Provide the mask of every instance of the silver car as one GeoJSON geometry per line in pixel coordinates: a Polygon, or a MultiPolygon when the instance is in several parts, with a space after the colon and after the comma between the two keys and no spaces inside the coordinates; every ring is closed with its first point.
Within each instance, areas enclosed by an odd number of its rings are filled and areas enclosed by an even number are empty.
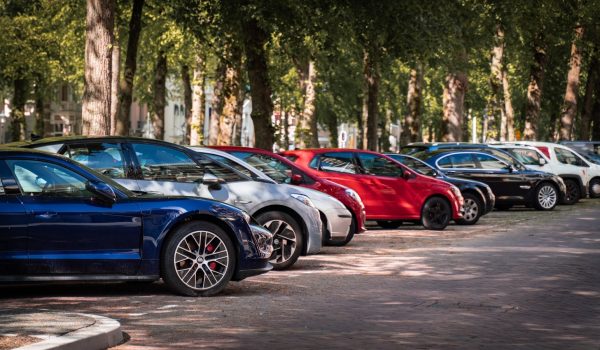
{"type": "MultiPolygon", "coordinates": [[[[352,216],[344,204],[335,198],[322,192],[306,188],[284,184],[278,184],[278,189],[268,187],[268,191],[273,191],[289,193],[299,193],[308,196],[319,211],[324,220],[323,220],[328,237],[323,237],[343,242],[350,233],[352,221],[352,216]]],[[[246,162],[226,152],[210,148],[196,147],[189,147],[195,151],[223,164],[227,165],[245,174],[251,174],[251,178],[260,183],[268,183],[277,184],[277,183],[267,175],[246,162]]],[[[249,198],[254,195],[253,190],[248,188],[240,188],[235,190],[239,193],[249,198]]],[[[255,210],[254,206],[259,205],[259,203],[250,203],[246,206],[235,204],[239,207],[251,213],[255,210]]]]}
{"type": "MultiPolygon", "coordinates": [[[[62,154],[90,167],[103,174],[109,176],[130,190],[173,195],[196,196],[219,200],[244,209],[260,223],[270,229],[274,234],[274,251],[271,261],[275,269],[287,268],[296,262],[300,255],[315,254],[319,252],[322,244],[322,224],[319,212],[305,190],[290,186],[281,186],[268,179],[253,179],[230,167],[188,148],[162,141],[129,137],[76,137],[74,138],[59,138],[42,140],[32,143],[28,147],[62,154]]],[[[247,248],[240,246],[240,254],[247,248]]]]}

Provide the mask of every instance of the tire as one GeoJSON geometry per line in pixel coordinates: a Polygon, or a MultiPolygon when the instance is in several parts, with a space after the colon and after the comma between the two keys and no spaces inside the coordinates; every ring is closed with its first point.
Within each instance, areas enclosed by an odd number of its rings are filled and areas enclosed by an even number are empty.
{"type": "Polygon", "coordinates": [[[449,203],[446,199],[439,197],[431,197],[424,204],[421,211],[421,220],[422,224],[426,229],[433,230],[444,230],[452,218],[452,211],[449,203]]]}
{"type": "Polygon", "coordinates": [[[402,225],[402,221],[396,220],[378,220],[377,222],[378,226],[379,226],[385,229],[396,229],[402,225]]]}
{"type": "Polygon", "coordinates": [[[549,183],[541,183],[536,189],[534,196],[534,205],[535,209],[539,210],[548,211],[554,209],[558,202],[558,192],[557,187],[549,183]]]}
{"type": "Polygon", "coordinates": [[[501,211],[507,211],[511,209],[513,205],[509,204],[496,204],[495,207],[496,210],[501,211]]]}
{"type": "Polygon", "coordinates": [[[336,246],[338,247],[347,245],[353,238],[355,233],[357,229],[357,225],[355,219],[353,218],[351,222],[351,224],[349,228],[349,232],[347,236],[344,240],[337,240],[327,239],[325,243],[329,246],[336,246]]]}
{"type": "Polygon", "coordinates": [[[589,183],[589,194],[590,198],[600,198],[600,178],[593,178],[589,183]]]}
{"type": "Polygon", "coordinates": [[[196,221],[186,224],[177,229],[168,239],[161,254],[161,269],[163,279],[168,287],[177,293],[189,296],[209,296],[217,294],[223,290],[232,277],[236,266],[236,257],[234,245],[228,235],[218,226],[212,223],[196,221]]]}
{"type": "Polygon", "coordinates": [[[564,199],[563,204],[570,205],[572,205],[578,202],[581,198],[581,192],[579,184],[575,180],[571,179],[565,179],[564,181],[566,188],[565,198],[564,199]]]}
{"type": "Polygon", "coordinates": [[[468,192],[463,194],[464,202],[463,207],[461,211],[464,216],[460,219],[456,220],[456,223],[462,225],[472,225],[478,222],[479,218],[482,216],[485,209],[482,200],[476,195],[468,192]]]}
{"type": "Polygon", "coordinates": [[[304,238],[301,227],[293,217],[283,212],[273,211],[262,213],[256,217],[257,222],[268,229],[273,233],[273,253],[270,260],[274,270],[282,270],[290,267],[297,261],[303,250],[304,244],[304,238]]]}

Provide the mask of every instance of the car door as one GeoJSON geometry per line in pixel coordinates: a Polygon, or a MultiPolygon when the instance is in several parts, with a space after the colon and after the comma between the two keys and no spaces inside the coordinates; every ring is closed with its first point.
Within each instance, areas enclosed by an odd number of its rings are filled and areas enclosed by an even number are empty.
{"type": "Polygon", "coordinates": [[[60,151],[63,155],[91,168],[100,173],[113,179],[125,187],[133,191],[140,191],[136,178],[132,161],[125,150],[126,144],[119,142],[83,141],[82,142],[70,143],[66,145],[60,151]]]}
{"type": "Polygon", "coordinates": [[[28,218],[28,232],[29,274],[133,274],[137,272],[141,258],[142,230],[140,210],[137,204],[126,201],[118,201],[112,205],[93,200],[94,196],[86,188],[87,179],[77,172],[62,165],[40,160],[17,159],[5,161],[19,186],[21,192],[17,197],[24,205],[28,218]]]}
{"type": "Polygon", "coordinates": [[[371,194],[373,190],[370,186],[373,179],[366,179],[361,176],[358,163],[353,152],[343,151],[338,152],[329,152],[315,155],[309,166],[318,170],[318,176],[319,176],[350,188],[357,192],[361,198],[365,206],[365,210],[370,216],[370,209],[375,208],[378,204],[371,194]]]}
{"type": "Polygon", "coordinates": [[[235,190],[231,192],[230,182],[243,178],[231,169],[220,165],[214,161],[198,153],[194,153],[193,157],[180,150],[167,146],[149,143],[130,143],[135,156],[134,160],[137,164],[141,178],[137,180],[140,190],[168,195],[177,195],[192,196],[213,199],[239,206],[244,210],[243,203],[239,203],[235,190]],[[225,182],[218,185],[211,185],[202,183],[205,175],[220,179],[225,182]]]}
{"type": "Polygon", "coordinates": [[[590,181],[589,166],[583,159],[573,152],[565,148],[561,147],[554,147],[553,151],[558,162],[564,170],[560,173],[569,173],[569,169],[574,169],[581,178],[585,185],[590,181]]]}
{"type": "Polygon", "coordinates": [[[28,243],[27,220],[28,220],[25,208],[17,196],[20,192],[18,187],[14,181],[4,161],[0,161],[0,275],[15,275],[25,273],[28,260],[28,254],[27,247],[28,243]]]}
{"type": "Polygon", "coordinates": [[[411,186],[402,176],[403,172],[401,166],[386,158],[372,153],[368,153],[356,152],[360,167],[362,183],[368,183],[370,188],[370,194],[372,205],[372,213],[376,213],[377,218],[388,219],[408,218],[419,217],[420,203],[416,202],[417,199],[411,186]]]}

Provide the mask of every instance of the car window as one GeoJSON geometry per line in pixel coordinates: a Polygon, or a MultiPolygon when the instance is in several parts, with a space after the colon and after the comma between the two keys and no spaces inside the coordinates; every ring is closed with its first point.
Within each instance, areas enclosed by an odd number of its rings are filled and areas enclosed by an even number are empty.
{"type": "Polygon", "coordinates": [[[476,154],[474,155],[479,165],[478,167],[479,169],[494,170],[502,170],[507,168],[507,164],[500,160],[490,155],[482,154],[476,154]]]}
{"type": "Polygon", "coordinates": [[[421,161],[417,160],[413,158],[400,156],[391,156],[391,157],[405,165],[410,168],[421,174],[432,177],[436,175],[436,173],[434,169],[425,163],[421,161]]]}
{"type": "Polygon", "coordinates": [[[37,161],[23,160],[8,160],[6,162],[11,170],[17,181],[23,194],[28,195],[37,195],[67,197],[90,197],[92,194],[86,188],[87,179],[80,175],[70,170],[55,164],[37,161]]]}
{"type": "Polygon", "coordinates": [[[205,172],[211,174],[228,182],[247,181],[248,179],[226,164],[221,163],[220,159],[226,159],[226,158],[219,156],[216,156],[221,158],[219,159],[212,159],[206,154],[199,154],[196,158],[205,172]]]}
{"type": "Polygon", "coordinates": [[[298,156],[294,155],[287,155],[283,154],[282,156],[286,158],[292,162],[296,162],[296,161],[298,158],[298,156]]]}
{"type": "Polygon", "coordinates": [[[457,154],[453,154],[446,156],[442,158],[437,161],[438,166],[445,169],[449,168],[472,169],[478,168],[470,153],[459,153],[457,154]]]}
{"type": "Polygon", "coordinates": [[[163,181],[190,182],[198,182],[203,178],[204,172],[203,168],[200,166],[185,153],[172,148],[159,145],[139,143],[133,143],[132,146],[142,171],[143,180],[163,181]]]}
{"type": "Polygon", "coordinates": [[[270,156],[262,154],[245,152],[231,152],[231,154],[253,166],[265,174],[278,183],[291,183],[292,172],[292,168],[286,164],[283,163],[279,160],[270,156]]]}
{"type": "Polygon", "coordinates": [[[117,179],[126,177],[125,170],[123,153],[119,144],[105,143],[86,143],[84,144],[75,144],[69,145],[67,150],[64,155],[105,175],[117,179]]]}
{"type": "Polygon", "coordinates": [[[5,192],[1,179],[0,181],[0,195],[4,195],[5,193],[5,192]]]}
{"type": "Polygon", "coordinates": [[[519,149],[516,148],[512,149],[505,149],[510,153],[522,163],[526,165],[539,165],[542,157],[537,151],[529,149],[519,149]]]}
{"type": "Polygon", "coordinates": [[[382,157],[375,154],[363,153],[358,153],[358,158],[362,166],[362,169],[366,174],[371,175],[391,177],[398,177],[402,176],[402,171],[401,167],[394,162],[382,157]]]}
{"type": "Polygon", "coordinates": [[[326,153],[320,156],[320,170],[327,172],[336,172],[354,174],[358,173],[357,167],[354,163],[353,154],[350,152],[337,152],[333,153],[326,153]]]}
{"type": "Polygon", "coordinates": [[[554,150],[558,161],[564,164],[579,166],[584,166],[585,162],[579,158],[576,154],[566,149],[555,147],[554,150]]]}
{"type": "Polygon", "coordinates": [[[212,154],[210,154],[206,153],[208,154],[203,154],[203,155],[208,157],[209,158],[217,161],[234,169],[250,178],[254,178],[257,176],[256,175],[252,173],[249,169],[238,163],[228,158],[224,157],[220,155],[212,154]]]}

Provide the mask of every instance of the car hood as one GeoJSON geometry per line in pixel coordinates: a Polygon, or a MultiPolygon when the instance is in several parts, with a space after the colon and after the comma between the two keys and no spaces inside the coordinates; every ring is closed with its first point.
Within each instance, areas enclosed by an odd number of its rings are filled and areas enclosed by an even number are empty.
{"type": "Polygon", "coordinates": [[[306,195],[308,197],[312,200],[316,207],[322,210],[328,208],[333,209],[346,208],[340,201],[333,197],[322,192],[302,187],[289,185],[285,184],[280,184],[277,186],[282,186],[290,195],[294,193],[306,195]]]}

